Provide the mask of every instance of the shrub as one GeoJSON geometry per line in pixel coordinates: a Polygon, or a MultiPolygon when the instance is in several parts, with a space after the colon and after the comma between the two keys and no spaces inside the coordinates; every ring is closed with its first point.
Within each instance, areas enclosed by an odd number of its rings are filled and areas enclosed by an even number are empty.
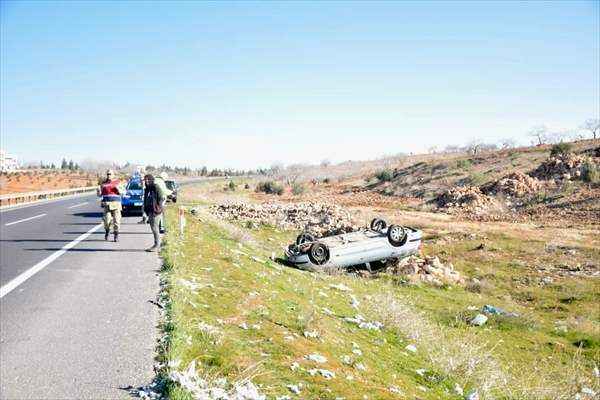
{"type": "Polygon", "coordinates": [[[572,144],[568,143],[561,142],[552,146],[551,150],[550,155],[553,156],[565,155],[570,153],[572,149],[572,144]]]}
{"type": "Polygon", "coordinates": [[[487,180],[484,174],[480,173],[472,173],[467,179],[468,183],[473,186],[479,186],[486,182],[487,180]]]}
{"type": "Polygon", "coordinates": [[[305,186],[301,183],[294,183],[292,186],[292,193],[295,195],[300,195],[304,193],[305,191],[305,186]]]}
{"type": "Polygon", "coordinates": [[[582,180],[586,182],[595,184],[600,182],[600,168],[589,160],[583,164],[582,173],[582,180]]]}
{"type": "Polygon", "coordinates": [[[463,169],[467,169],[471,168],[472,164],[471,160],[467,159],[459,159],[461,160],[457,160],[456,163],[457,168],[463,169]]]}
{"type": "Polygon", "coordinates": [[[385,170],[378,171],[375,176],[379,181],[383,182],[387,182],[392,180],[393,178],[393,173],[392,171],[388,169],[383,169],[385,170]]]}
{"type": "Polygon", "coordinates": [[[273,181],[263,181],[258,184],[256,190],[258,192],[263,192],[269,194],[275,194],[279,195],[283,194],[284,189],[281,185],[273,181]]]}
{"type": "Polygon", "coordinates": [[[236,186],[235,182],[231,181],[229,181],[227,188],[227,189],[231,191],[235,191],[236,190],[236,186]]]}
{"type": "Polygon", "coordinates": [[[329,184],[331,181],[331,179],[327,177],[328,178],[324,178],[323,181],[324,184],[329,184]]]}
{"type": "Polygon", "coordinates": [[[248,190],[249,188],[250,190],[250,185],[247,183],[244,185],[244,189],[248,190]]]}

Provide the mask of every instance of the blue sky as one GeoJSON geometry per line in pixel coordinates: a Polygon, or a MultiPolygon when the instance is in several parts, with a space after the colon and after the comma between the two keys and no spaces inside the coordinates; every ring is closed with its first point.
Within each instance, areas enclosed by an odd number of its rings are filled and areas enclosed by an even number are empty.
{"type": "Polygon", "coordinates": [[[235,2],[41,1],[25,2],[1,1],[0,6],[0,125],[3,148],[25,160],[94,159],[197,166],[248,168],[279,161],[288,163],[371,158],[386,154],[421,151],[433,145],[462,144],[474,138],[492,141],[512,137],[528,142],[527,130],[542,123],[553,129],[575,128],[588,118],[598,117],[600,106],[599,1],[515,2],[235,2]]]}

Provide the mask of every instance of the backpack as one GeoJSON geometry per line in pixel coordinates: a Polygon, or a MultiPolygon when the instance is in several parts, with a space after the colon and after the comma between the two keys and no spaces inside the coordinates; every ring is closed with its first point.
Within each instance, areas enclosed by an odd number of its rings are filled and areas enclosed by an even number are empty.
{"type": "Polygon", "coordinates": [[[158,200],[157,192],[155,187],[146,187],[146,194],[144,204],[144,209],[146,214],[150,214],[157,215],[162,214],[163,208],[161,204],[158,200]]]}

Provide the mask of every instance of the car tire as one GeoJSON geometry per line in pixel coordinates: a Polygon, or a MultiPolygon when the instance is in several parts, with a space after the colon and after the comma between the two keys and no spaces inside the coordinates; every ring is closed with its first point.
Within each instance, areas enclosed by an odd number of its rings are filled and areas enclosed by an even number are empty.
{"type": "Polygon", "coordinates": [[[309,250],[308,255],[309,259],[313,264],[317,265],[321,265],[325,264],[329,261],[330,255],[329,249],[326,245],[322,243],[317,242],[312,244],[309,250]]]}
{"type": "Polygon", "coordinates": [[[175,198],[177,197],[173,198],[173,203],[176,203],[177,202],[177,198],[175,198]]]}
{"type": "Polygon", "coordinates": [[[379,218],[375,218],[371,221],[370,226],[370,228],[371,230],[379,232],[383,230],[387,227],[387,222],[386,224],[385,220],[379,218]]]}
{"type": "Polygon", "coordinates": [[[408,235],[406,231],[402,226],[396,225],[391,225],[388,229],[387,236],[389,241],[392,246],[398,247],[403,245],[407,242],[408,235]]]}
{"type": "Polygon", "coordinates": [[[300,246],[301,245],[308,243],[314,242],[316,241],[315,236],[308,232],[304,232],[297,236],[296,241],[296,245],[300,246]]]}

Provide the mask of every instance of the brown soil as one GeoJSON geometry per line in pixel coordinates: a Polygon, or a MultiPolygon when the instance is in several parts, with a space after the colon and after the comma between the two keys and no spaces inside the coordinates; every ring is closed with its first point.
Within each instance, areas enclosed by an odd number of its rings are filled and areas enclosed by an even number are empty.
{"type": "Polygon", "coordinates": [[[18,172],[0,175],[0,194],[4,194],[51,190],[60,189],[90,186],[97,184],[97,176],[88,173],[45,171],[32,170],[25,172],[18,172]]]}

